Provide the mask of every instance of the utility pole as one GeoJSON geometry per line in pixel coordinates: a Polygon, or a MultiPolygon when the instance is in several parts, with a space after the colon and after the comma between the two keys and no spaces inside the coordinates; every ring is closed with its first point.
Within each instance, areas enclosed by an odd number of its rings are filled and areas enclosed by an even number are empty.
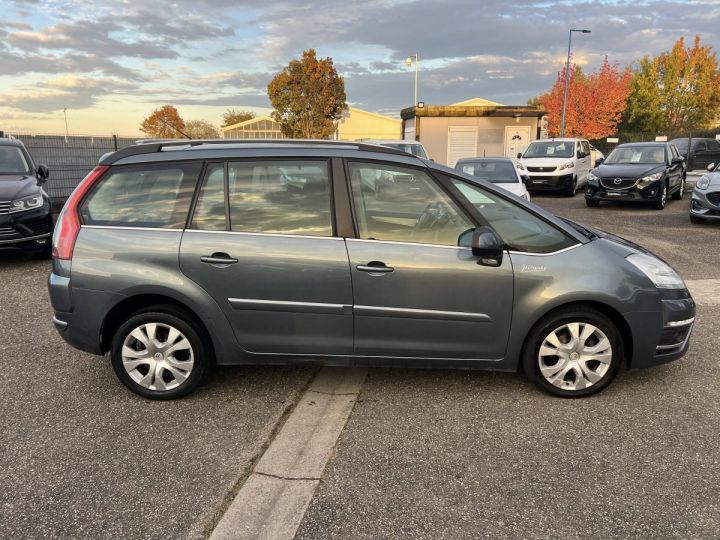
{"type": "Polygon", "coordinates": [[[568,90],[570,74],[570,65],[572,32],[585,33],[591,33],[591,31],[586,29],[570,29],[569,34],[568,49],[564,85],[564,93],[560,134],[561,138],[565,136],[566,113],[568,90]]]}
{"type": "Polygon", "coordinates": [[[419,62],[419,58],[418,53],[413,53],[415,54],[406,58],[406,64],[409,68],[414,63],[415,67],[414,86],[414,100],[413,107],[416,107],[418,102],[418,80],[419,62]]]}
{"type": "Polygon", "coordinates": [[[67,112],[66,114],[67,109],[65,108],[63,108],[64,117],[66,132],[66,141],[69,134],[69,132],[67,118],[67,112]]]}

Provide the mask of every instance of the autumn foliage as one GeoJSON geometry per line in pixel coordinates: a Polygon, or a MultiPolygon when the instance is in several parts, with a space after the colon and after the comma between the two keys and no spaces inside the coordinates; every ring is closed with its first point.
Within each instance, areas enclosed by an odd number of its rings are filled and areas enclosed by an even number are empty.
{"type": "Polygon", "coordinates": [[[335,69],[331,58],[317,59],[315,49],[304,51],[301,60],[293,60],[268,84],[268,96],[275,110],[272,114],[273,119],[278,122],[284,135],[290,138],[311,138],[326,139],[336,130],[336,123],[347,109],[344,82],[335,69]]]}
{"type": "MultiPolygon", "coordinates": [[[[624,112],[631,89],[632,74],[629,68],[621,70],[618,64],[609,64],[606,56],[600,69],[588,75],[584,74],[579,66],[571,66],[568,91],[565,132],[565,137],[582,137],[593,140],[602,138],[615,133],[624,112]]],[[[559,72],[555,83],[551,90],[538,98],[539,104],[548,111],[548,132],[550,136],[559,136],[562,116],[565,75],[565,69],[559,72]]]]}
{"type": "Polygon", "coordinates": [[[140,130],[144,133],[153,138],[184,138],[185,123],[174,106],[170,105],[164,105],[156,110],[141,123],[140,130]]]}

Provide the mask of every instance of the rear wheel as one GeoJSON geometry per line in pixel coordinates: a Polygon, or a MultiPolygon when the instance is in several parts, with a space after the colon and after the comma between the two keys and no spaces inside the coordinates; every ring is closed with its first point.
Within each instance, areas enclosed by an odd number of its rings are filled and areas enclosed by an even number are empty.
{"type": "Polygon", "coordinates": [[[523,368],[528,377],[540,388],[554,395],[569,398],[588,396],[599,392],[612,382],[619,370],[623,360],[623,345],[620,334],[614,324],[603,314],[589,307],[580,306],[563,309],[550,314],[540,321],[529,334],[523,353],[523,368]]]}
{"type": "Polygon", "coordinates": [[[685,189],[685,183],[686,181],[685,176],[681,177],[681,178],[679,190],[673,194],[672,198],[674,199],[672,200],[680,200],[683,198],[683,194],[685,189]]]}
{"type": "Polygon", "coordinates": [[[133,392],[147,398],[161,400],[174,399],[188,394],[194,390],[203,379],[212,364],[211,351],[203,332],[194,321],[183,312],[171,306],[156,306],[134,314],[117,329],[112,342],[111,357],[113,369],[120,380],[133,392]]]}
{"type": "Polygon", "coordinates": [[[586,198],[585,200],[587,207],[596,208],[594,207],[599,207],[600,203],[600,201],[586,198]]]}

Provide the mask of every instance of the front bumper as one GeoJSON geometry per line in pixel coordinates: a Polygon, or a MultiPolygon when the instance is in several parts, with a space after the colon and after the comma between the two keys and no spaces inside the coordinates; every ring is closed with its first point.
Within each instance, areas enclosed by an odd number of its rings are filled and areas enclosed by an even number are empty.
{"type": "Polygon", "coordinates": [[[608,189],[596,182],[588,183],[585,189],[585,196],[587,200],[653,203],[658,202],[661,198],[662,180],[660,180],[643,189],[636,187],[614,190],[608,189]]]}
{"type": "Polygon", "coordinates": [[[52,230],[52,220],[50,210],[50,204],[46,202],[44,206],[33,210],[11,214],[0,214],[0,250],[6,249],[23,250],[40,250],[46,247],[51,240],[52,230]]]}
{"type": "Polygon", "coordinates": [[[637,312],[625,314],[633,339],[633,350],[629,366],[632,369],[649,367],[679,359],[687,352],[695,320],[695,304],[688,290],[661,290],[661,312],[637,312]]]}
{"type": "MultiPolygon", "coordinates": [[[[690,214],[697,217],[710,220],[720,220],[720,204],[715,204],[707,197],[711,197],[715,200],[720,201],[720,193],[720,189],[708,190],[701,190],[695,189],[692,194],[690,209],[690,214]]],[[[710,186],[714,187],[718,186],[710,186]]]]}
{"type": "Polygon", "coordinates": [[[563,191],[569,189],[572,185],[575,176],[574,173],[555,175],[543,175],[538,173],[528,172],[525,174],[530,178],[526,183],[526,188],[530,191],[563,191]]]}

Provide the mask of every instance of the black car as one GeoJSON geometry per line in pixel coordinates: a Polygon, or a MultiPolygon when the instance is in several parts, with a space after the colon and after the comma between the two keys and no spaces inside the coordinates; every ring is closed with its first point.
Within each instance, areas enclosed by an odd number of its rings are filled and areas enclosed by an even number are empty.
{"type": "Polygon", "coordinates": [[[52,218],[50,200],[43,187],[49,175],[49,171],[44,165],[36,166],[22,143],[13,139],[0,138],[0,250],[21,250],[35,253],[42,257],[49,257],[51,253],[52,218]]]}
{"type": "Polygon", "coordinates": [[[684,191],[686,171],[683,158],[673,144],[664,142],[628,143],[617,146],[604,160],[598,159],[595,168],[589,172],[585,196],[587,206],[596,207],[603,201],[641,202],[651,204],[658,209],[663,209],[669,195],[674,199],[681,199],[684,191]]]}
{"type": "Polygon", "coordinates": [[[711,138],[693,138],[691,145],[690,152],[688,152],[690,138],[680,138],[669,141],[676,146],[680,154],[685,158],[687,165],[687,170],[700,170],[705,169],[711,164],[716,164],[720,162],[720,142],[711,138]]]}

